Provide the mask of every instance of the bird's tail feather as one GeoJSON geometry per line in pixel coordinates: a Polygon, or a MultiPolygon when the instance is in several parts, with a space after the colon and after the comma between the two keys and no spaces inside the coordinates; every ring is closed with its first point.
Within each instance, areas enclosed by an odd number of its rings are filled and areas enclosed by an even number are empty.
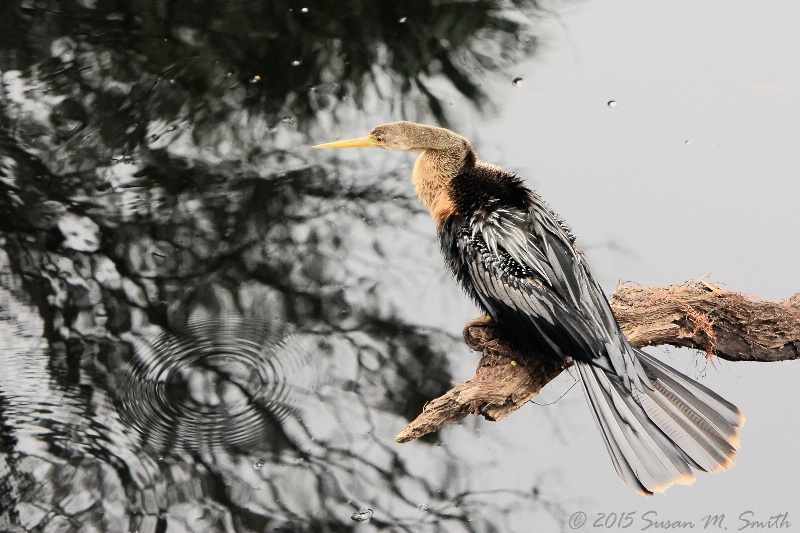
{"type": "Polygon", "coordinates": [[[738,445],[738,428],[743,425],[744,419],[737,408],[710,390],[638,349],[633,350],[647,373],[653,377],[650,385],[628,391],[621,379],[600,367],[582,362],[577,364],[586,395],[617,472],[625,483],[645,494],[662,491],[674,483],[687,484],[695,480],[692,468],[707,471],[714,471],[727,468],[732,464],[738,445]]]}

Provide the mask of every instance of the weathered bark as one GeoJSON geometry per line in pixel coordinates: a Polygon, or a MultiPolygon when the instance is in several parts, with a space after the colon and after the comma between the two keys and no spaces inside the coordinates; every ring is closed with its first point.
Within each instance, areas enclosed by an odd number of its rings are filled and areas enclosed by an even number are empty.
{"type": "MultiPolygon", "coordinates": [[[[664,287],[618,286],[611,298],[612,308],[624,332],[632,344],[639,347],[666,344],[705,351],[710,359],[714,356],[733,361],[780,361],[800,358],[800,293],[783,302],[764,302],[718,288],[704,281],[664,287]]],[[[408,442],[440,429],[445,425],[459,421],[469,414],[480,415],[491,421],[500,420],[535,397],[541,389],[570,365],[527,349],[522,350],[499,337],[487,316],[470,321],[464,329],[465,342],[474,350],[484,352],[474,378],[465,383],[455,385],[450,391],[428,403],[421,414],[395,437],[398,442],[408,442]]]]}
{"type": "Polygon", "coordinates": [[[702,281],[678,286],[654,287],[618,286],[611,299],[612,308],[628,339],[636,346],[670,345],[700,349],[713,356],[733,361],[780,361],[800,358],[800,293],[783,302],[767,302],[755,300],[738,293],[725,291],[702,281]]]}

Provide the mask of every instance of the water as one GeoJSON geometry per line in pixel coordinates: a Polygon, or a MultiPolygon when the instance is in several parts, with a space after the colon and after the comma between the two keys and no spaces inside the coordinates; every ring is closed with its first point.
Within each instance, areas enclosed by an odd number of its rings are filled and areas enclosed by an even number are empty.
{"type": "MultiPolygon", "coordinates": [[[[467,458],[433,438],[410,447],[394,444],[393,437],[427,401],[446,390],[454,379],[448,356],[465,352],[456,334],[409,319],[413,305],[398,311],[393,294],[420,265],[440,271],[434,256],[416,265],[387,252],[387,232],[396,232],[396,242],[420,242],[414,226],[421,214],[406,177],[369,167],[325,164],[307,146],[340,132],[334,123],[374,104],[374,92],[396,82],[391,98],[414,119],[447,123],[452,112],[430,89],[445,84],[473,111],[492,100],[474,70],[498,71],[532,53],[533,6],[421,3],[412,19],[391,3],[376,11],[359,4],[310,3],[300,9],[280,3],[212,2],[200,13],[195,6],[129,8],[93,2],[44,4],[23,0],[0,7],[5,30],[0,38],[0,362],[0,526],[36,531],[257,531],[436,530],[451,528],[481,531],[502,508],[471,487],[467,458]],[[453,59],[446,72],[419,77],[432,56],[453,59]],[[492,58],[480,54],[488,39],[507,51],[492,58]]],[[[534,509],[534,498],[514,496],[520,508],[534,509]]]]}
{"type": "Polygon", "coordinates": [[[280,332],[274,322],[266,322],[255,317],[217,317],[190,321],[173,333],[163,333],[152,339],[136,339],[130,360],[119,366],[119,409],[122,420],[139,435],[146,446],[161,454],[186,452],[215,454],[225,450],[241,453],[253,453],[263,450],[275,450],[284,442],[281,428],[288,417],[302,418],[299,408],[308,393],[315,389],[317,374],[323,365],[313,365],[314,343],[280,332]]]}
{"type": "MultiPolygon", "coordinates": [[[[796,489],[797,470],[781,448],[797,426],[789,403],[776,414],[773,391],[793,389],[792,366],[727,365],[707,371],[703,381],[742,407],[748,417],[740,459],[730,472],[701,476],[693,488],[675,487],[664,497],[642,499],[619,483],[577,387],[570,378],[556,385],[550,396],[495,425],[473,417],[419,441],[399,446],[393,438],[431,399],[472,376],[478,357],[464,346],[459,331],[477,312],[443,269],[432,223],[412,193],[410,155],[374,151],[322,153],[308,148],[316,143],[363,135],[380,122],[403,119],[451,126],[472,141],[480,157],[521,173],[572,224],[600,282],[678,283],[710,272],[730,288],[769,299],[787,298],[797,291],[796,198],[797,81],[796,23],[790,5],[732,9],[658,4],[588,2],[557,13],[523,1],[401,3],[220,1],[155,3],[15,0],[0,4],[0,531],[410,531],[565,531],[574,513],[657,512],[659,517],[684,520],[725,512],[733,529],[740,512],[796,514],[796,489]]],[[[666,360],[694,376],[693,355],[672,351],[666,360]]]]}
{"type": "Polygon", "coordinates": [[[366,522],[372,519],[373,513],[372,509],[362,509],[352,514],[350,519],[357,522],[366,522]]]}

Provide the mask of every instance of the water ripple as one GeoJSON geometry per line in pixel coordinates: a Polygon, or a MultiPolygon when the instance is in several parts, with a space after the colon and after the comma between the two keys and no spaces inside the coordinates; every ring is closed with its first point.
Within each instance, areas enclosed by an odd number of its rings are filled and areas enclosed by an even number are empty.
{"type": "Polygon", "coordinates": [[[177,331],[161,334],[150,340],[137,342],[134,355],[120,390],[119,407],[122,417],[141,437],[145,445],[162,453],[181,450],[201,452],[225,449],[236,452],[277,451],[285,442],[281,424],[287,417],[300,417],[299,406],[313,386],[316,374],[312,358],[313,344],[299,335],[288,335],[284,327],[258,319],[239,317],[196,319],[177,331]]]}

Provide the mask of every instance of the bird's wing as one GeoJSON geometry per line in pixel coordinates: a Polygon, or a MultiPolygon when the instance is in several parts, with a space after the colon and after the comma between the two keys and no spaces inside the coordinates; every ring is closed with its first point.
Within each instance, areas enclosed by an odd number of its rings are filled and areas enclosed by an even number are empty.
{"type": "Polygon", "coordinates": [[[604,294],[590,273],[584,259],[573,246],[571,235],[547,206],[536,195],[531,195],[529,209],[523,209],[504,206],[492,206],[462,223],[456,237],[457,251],[478,300],[496,320],[515,328],[527,328],[542,346],[548,346],[561,357],[571,356],[577,359],[591,360],[620,376],[627,382],[627,376],[644,375],[643,370],[631,356],[604,294]]]}
{"type": "Polygon", "coordinates": [[[661,491],[673,483],[690,483],[694,478],[692,468],[710,471],[727,468],[732,462],[738,443],[738,429],[744,421],[737,408],[701,385],[629,345],[620,330],[600,287],[593,278],[583,257],[574,247],[570,233],[544,203],[531,193],[527,206],[512,206],[489,202],[468,216],[453,220],[448,247],[462,280],[499,325],[538,341],[540,348],[562,356],[573,356],[594,417],[618,473],[624,482],[646,494],[661,491]]]}

